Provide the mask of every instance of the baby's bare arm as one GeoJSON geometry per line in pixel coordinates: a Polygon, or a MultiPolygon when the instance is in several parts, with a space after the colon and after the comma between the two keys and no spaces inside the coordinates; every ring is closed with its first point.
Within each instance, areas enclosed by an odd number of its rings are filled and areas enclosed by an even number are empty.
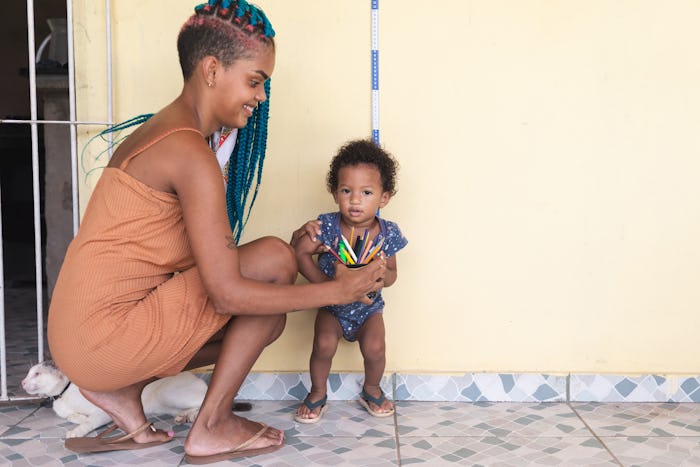
{"type": "Polygon", "coordinates": [[[300,273],[310,282],[315,283],[323,282],[329,280],[329,279],[320,269],[312,257],[317,253],[318,247],[320,242],[317,240],[314,242],[309,235],[303,235],[294,241],[294,248],[300,273]]]}
{"type": "MultiPolygon", "coordinates": [[[[392,285],[396,281],[397,277],[397,266],[396,255],[387,258],[387,263],[386,271],[384,279],[384,287],[388,287],[392,285]]],[[[381,255],[385,255],[382,251],[381,255]]]]}

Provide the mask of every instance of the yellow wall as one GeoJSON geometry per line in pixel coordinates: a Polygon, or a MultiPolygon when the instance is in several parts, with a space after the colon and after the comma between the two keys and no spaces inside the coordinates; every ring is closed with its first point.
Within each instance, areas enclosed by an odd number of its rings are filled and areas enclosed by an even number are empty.
{"type": "MultiPolygon", "coordinates": [[[[379,26],[382,143],[400,160],[399,193],[382,213],[399,224],[411,243],[398,257],[399,281],[386,291],[387,371],[426,373],[474,371],[558,373],[700,373],[696,344],[700,304],[700,186],[696,181],[699,170],[700,66],[695,48],[700,41],[700,3],[693,1],[489,1],[444,0],[431,7],[414,0],[381,0],[379,26]]],[[[277,30],[277,64],[272,83],[270,137],[262,190],[244,238],[273,234],[286,238],[302,222],[334,207],[324,188],[324,176],[332,152],[347,139],[370,135],[370,0],[258,0],[277,30]]],[[[181,88],[174,38],[194,3],[190,0],[152,1],[113,0],[115,122],[158,109],[174,98],[181,88]]],[[[75,0],[79,119],[105,119],[104,20],[101,2],[75,0]]],[[[284,336],[266,351],[256,369],[263,371],[306,371],[312,336],[313,312],[291,314],[284,336]]],[[[342,344],[332,371],[360,371],[363,365],[357,345],[342,344]]],[[[81,192],[85,201],[93,182],[87,180],[81,192]]]]}

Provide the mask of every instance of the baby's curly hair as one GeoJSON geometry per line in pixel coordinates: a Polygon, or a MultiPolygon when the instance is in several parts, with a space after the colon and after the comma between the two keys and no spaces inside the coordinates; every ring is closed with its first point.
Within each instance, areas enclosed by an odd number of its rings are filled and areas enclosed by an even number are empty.
{"type": "Polygon", "coordinates": [[[330,167],[327,177],[327,190],[332,193],[335,192],[338,186],[338,174],[341,168],[348,166],[355,166],[361,164],[368,164],[376,166],[380,173],[383,191],[389,192],[392,197],[396,192],[396,177],[399,166],[397,161],[392,155],[370,140],[361,139],[351,141],[343,145],[339,150],[335,157],[331,160],[330,167]]]}

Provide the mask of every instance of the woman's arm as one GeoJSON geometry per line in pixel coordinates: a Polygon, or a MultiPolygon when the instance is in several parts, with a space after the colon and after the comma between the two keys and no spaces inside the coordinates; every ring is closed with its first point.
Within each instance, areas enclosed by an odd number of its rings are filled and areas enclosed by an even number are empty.
{"type": "Polygon", "coordinates": [[[292,285],[271,284],[246,278],[241,274],[237,248],[234,243],[227,217],[224,188],[221,171],[214,156],[201,138],[194,133],[186,134],[182,133],[169,156],[167,165],[161,163],[181,204],[188,237],[199,272],[206,290],[218,311],[229,314],[276,314],[296,310],[314,308],[330,304],[348,303],[364,299],[366,293],[381,287],[386,261],[382,261],[364,271],[348,271],[344,268],[340,268],[335,280],[316,284],[292,285]]]}

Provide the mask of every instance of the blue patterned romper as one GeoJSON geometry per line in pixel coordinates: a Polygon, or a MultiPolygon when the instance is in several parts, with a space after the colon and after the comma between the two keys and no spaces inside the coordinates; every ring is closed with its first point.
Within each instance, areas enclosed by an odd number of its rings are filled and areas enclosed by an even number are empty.
{"type": "MultiPolygon", "coordinates": [[[[343,305],[332,305],[320,308],[333,314],[338,320],[343,332],[343,337],[349,342],[355,341],[357,332],[364,322],[372,315],[383,311],[384,303],[380,290],[376,295],[371,305],[366,305],[360,302],[343,305]]],[[[380,235],[385,239],[381,249],[387,257],[391,257],[401,249],[406,246],[408,242],[401,232],[397,224],[378,217],[380,228],[380,235]]],[[[320,214],[318,218],[321,222],[321,233],[320,240],[337,251],[339,241],[341,233],[339,212],[320,214]]],[[[319,268],[329,277],[334,277],[334,266],[337,261],[331,253],[321,253],[318,262],[319,268]]]]}

